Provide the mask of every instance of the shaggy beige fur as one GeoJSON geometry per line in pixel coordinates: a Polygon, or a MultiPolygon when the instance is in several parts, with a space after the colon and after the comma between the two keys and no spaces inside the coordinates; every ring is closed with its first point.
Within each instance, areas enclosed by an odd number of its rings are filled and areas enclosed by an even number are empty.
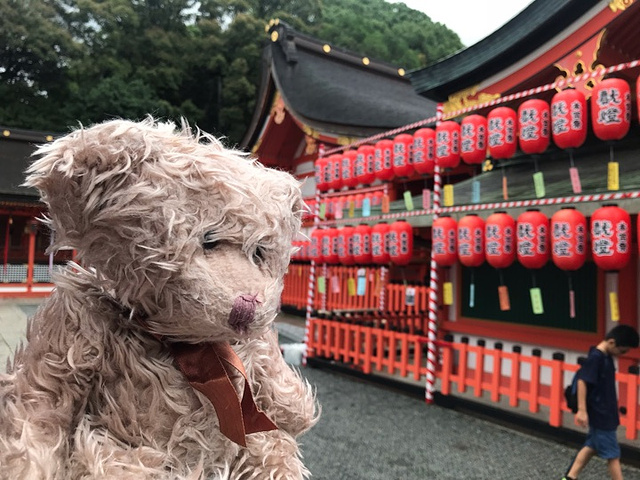
{"type": "Polygon", "coordinates": [[[26,347],[20,348],[5,374],[0,374],[0,479],[300,479],[309,475],[302,463],[296,437],[311,427],[317,419],[317,406],[310,386],[282,360],[273,324],[291,251],[291,240],[298,230],[303,206],[298,183],[288,174],[266,168],[236,152],[225,149],[212,136],[148,119],[140,123],[118,120],[75,131],[38,150],[41,157],[30,167],[26,184],[37,188],[50,211],[48,221],[55,235],[52,249],[75,248],[82,266],[71,264],[56,277],[57,288],[29,324],[26,347]],[[210,402],[188,384],[165,345],[140,326],[142,320],[152,334],[183,343],[229,341],[243,362],[257,404],[280,429],[248,435],[246,449],[235,444],[219,433],[217,416],[210,402]],[[240,295],[256,297],[255,314],[248,318],[246,312],[230,324],[234,302],[240,295]]]}

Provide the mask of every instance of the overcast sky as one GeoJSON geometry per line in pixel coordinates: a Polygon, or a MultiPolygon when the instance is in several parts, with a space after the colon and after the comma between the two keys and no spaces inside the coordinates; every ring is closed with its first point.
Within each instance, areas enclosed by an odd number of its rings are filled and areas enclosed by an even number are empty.
{"type": "Polygon", "coordinates": [[[402,0],[402,2],[391,0],[386,0],[392,3],[404,3],[410,8],[424,12],[430,17],[432,21],[442,23],[458,35],[465,46],[470,46],[487,36],[499,28],[533,2],[533,0],[402,0]]]}

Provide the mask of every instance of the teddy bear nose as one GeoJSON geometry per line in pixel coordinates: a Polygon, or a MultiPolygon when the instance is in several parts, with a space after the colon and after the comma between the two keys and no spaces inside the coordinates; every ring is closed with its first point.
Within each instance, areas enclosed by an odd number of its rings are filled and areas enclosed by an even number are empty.
{"type": "Polygon", "coordinates": [[[257,295],[242,294],[235,299],[229,316],[229,323],[232,328],[240,333],[244,333],[248,328],[249,324],[253,321],[257,305],[261,303],[257,298],[257,295]]]}

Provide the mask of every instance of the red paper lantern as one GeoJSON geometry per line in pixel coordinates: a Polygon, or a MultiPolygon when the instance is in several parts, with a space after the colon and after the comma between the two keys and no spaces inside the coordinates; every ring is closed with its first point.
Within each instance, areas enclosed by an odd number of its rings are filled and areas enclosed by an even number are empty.
{"type": "Polygon", "coordinates": [[[485,227],[485,223],[483,219],[475,214],[469,214],[462,218],[458,223],[458,257],[461,264],[467,267],[477,267],[483,264],[485,260],[485,248],[484,243],[485,227]]]}
{"type": "Polygon", "coordinates": [[[461,133],[460,154],[463,161],[468,164],[481,164],[486,159],[487,141],[487,120],[484,116],[478,115],[471,115],[464,118],[461,123],[461,133]]]}
{"type": "Polygon", "coordinates": [[[342,186],[341,169],[342,155],[338,154],[335,154],[328,157],[329,180],[327,186],[329,190],[333,189],[334,191],[338,191],[342,186]]]}
{"type": "Polygon", "coordinates": [[[513,263],[516,257],[516,242],[515,238],[516,224],[515,220],[509,215],[504,212],[496,212],[488,217],[485,224],[485,256],[488,263],[495,268],[507,268],[513,263]]]}
{"type": "Polygon", "coordinates": [[[355,165],[357,154],[356,150],[348,150],[343,153],[342,158],[341,176],[343,185],[349,188],[353,188],[357,186],[358,182],[355,176],[355,165]]]}
{"type": "Polygon", "coordinates": [[[554,143],[561,149],[571,149],[580,147],[586,139],[587,133],[587,109],[585,95],[580,91],[572,89],[557,92],[552,99],[551,106],[552,135],[554,143]]]}
{"type": "Polygon", "coordinates": [[[328,157],[318,158],[315,163],[315,172],[314,170],[316,186],[317,190],[323,192],[328,190],[328,180],[327,169],[329,160],[328,157]]]}
{"type": "Polygon", "coordinates": [[[320,229],[316,229],[311,233],[310,258],[310,259],[317,263],[323,263],[322,248],[322,239],[324,235],[324,230],[320,229]]]}
{"type": "Polygon", "coordinates": [[[378,264],[389,264],[390,258],[387,241],[387,235],[390,229],[389,225],[385,222],[376,224],[372,227],[371,236],[371,242],[372,262],[378,264]]]}
{"type": "Polygon", "coordinates": [[[435,163],[435,131],[430,128],[421,128],[416,131],[413,136],[413,164],[416,172],[422,175],[430,174],[434,173],[435,163]]]}
{"type": "Polygon", "coordinates": [[[371,263],[372,259],[371,250],[371,227],[366,224],[361,224],[355,227],[352,237],[353,239],[353,256],[356,264],[366,264],[371,263]]]}
{"type": "Polygon", "coordinates": [[[518,110],[518,122],[519,142],[520,148],[524,153],[532,155],[543,153],[548,147],[550,140],[550,107],[546,101],[538,99],[531,99],[522,103],[518,110]]]}
{"type": "Polygon", "coordinates": [[[371,206],[374,207],[381,207],[384,195],[383,191],[378,190],[372,194],[371,201],[371,206]]]}
{"type": "Polygon", "coordinates": [[[460,162],[460,125],[453,121],[446,121],[439,124],[436,128],[436,153],[435,164],[441,168],[454,168],[458,166],[460,162]]]}
{"type": "Polygon", "coordinates": [[[387,181],[393,179],[394,175],[393,164],[393,141],[387,139],[377,142],[374,148],[374,173],[376,178],[382,181],[387,181]]]}
{"type": "Polygon", "coordinates": [[[559,268],[563,270],[571,271],[579,269],[585,262],[587,251],[587,226],[585,216],[573,207],[564,207],[551,217],[550,225],[551,237],[551,255],[553,263],[559,268]]]}
{"type": "Polygon", "coordinates": [[[593,259],[597,266],[607,271],[617,271],[625,267],[631,258],[631,222],[629,213],[615,205],[606,205],[593,212],[590,222],[593,259]]]}
{"type": "Polygon", "coordinates": [[[388,234],[387,234],[389,254],[391,262],[397,265],[406,265],[411,261],[413,253],[413,230],[411,225],[405,220],[398,220],[390,225],[388,234]]]}
{"type": "Polygon", "coordinates": [[[338,263],[337,238],[338,233],[336,228],[332,227],[324,230],[324,235],[321,236],[321,251],[323,260],[325,263],[334,264],[338,263]]]}
{"type": "Polygon", "coordinates": [[[370,185],[375,180],[374,165],[374,147],[369,145],[362,145],[357,150],[355,165],[355,176],[358,183],[364,186],[370,185]]]}
{"type": "Polygon", "coordinates": [[[453,265],[457,258],[456,253],[457,223],[451,216],[443,215],[434,220],[432,226],[432,250],[433,248],[432,258],[440,267],[449,267],[453,265]]]}
{"type": "Polygon", "coordinates": [[[631,121],[631,96],[629,84],[625,80],[617,78],[610,78],[601,81],[592,91],[591,102],[591,118],[594,134],[601,140],[620,140],[628,133],[631,121]]]}
{"type": "Polygon", "coordinates": [[[393,170],[395,175],[399,177],[410,177],[414,172],[414,167],[411,160],[411,151],[413,144],[413,137],[408,134],[399,134],[394,138],[393,145],[393,170]]]}
{"type": "Polygon", "coordinates": [[[488,123],[488,148],[490,156],[494,159],[504,159],[511,158],[515,153],[517,148],[516,127],[517,119],[516,112],[512,109],[508,107],[498,107],[490,112],[487,119],[488,123]]]}
{"type": "Polygon", "coordinates": [[[339,262],[344,265],[351,265],[356,264],[353,255],[353,239],[354,227],[350,226],[346,226],[339,229],[337,239],[337,250],[339,262]]]}
{"type": "Polygon", "coordinates": [[[537,209],[532,209],[524,212],[517,218],[517,256],[518,260],[525,268],[532,269],[537,269],[541,268],[548,262],[550,254],[549,243],[549,219],[537,209]]]}

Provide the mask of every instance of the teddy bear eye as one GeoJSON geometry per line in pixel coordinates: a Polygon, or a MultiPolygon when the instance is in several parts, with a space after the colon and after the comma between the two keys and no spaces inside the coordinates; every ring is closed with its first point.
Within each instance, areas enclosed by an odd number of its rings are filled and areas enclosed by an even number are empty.
{"type": "Polygon", "coordinates": [[[265,261],[265,251],[263,247],[258,246],[255,251],[253,255],[253,257],[254,263],[258,263],[257,264],[261,263],[265,261]]]}
{"type": "Polygon", "coordinates": [[[214,232],[208,232],[206,233],[205,233],[203,242],[202,246],[205,251],[214,249],[217,246],[218,242],[215,238],[214,236],[214,232]]]}

